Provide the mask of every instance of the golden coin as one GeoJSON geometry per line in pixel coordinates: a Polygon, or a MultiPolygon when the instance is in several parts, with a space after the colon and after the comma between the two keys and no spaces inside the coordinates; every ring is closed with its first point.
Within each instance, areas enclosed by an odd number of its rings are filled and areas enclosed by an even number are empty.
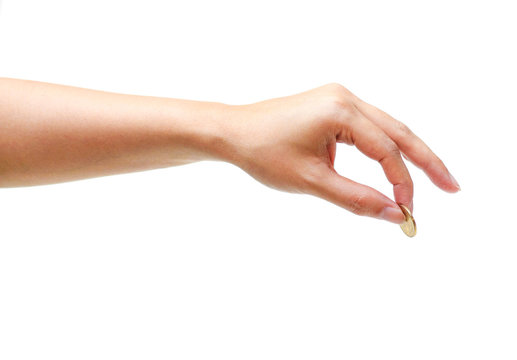
{"type": "Polygon", "coordinates": [[[401,204],[398,204],[405,216],[405,220],[400,226],[402,230],[408,237],[412,237],[416,235],[416,224],[414,219],[409,209],[405,206],[401,204]]]}

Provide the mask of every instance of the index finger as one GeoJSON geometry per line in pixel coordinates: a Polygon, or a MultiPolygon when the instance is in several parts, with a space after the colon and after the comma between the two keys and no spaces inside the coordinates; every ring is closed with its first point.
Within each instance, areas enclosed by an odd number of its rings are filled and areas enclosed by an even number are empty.
{"type": "Polygon", "coordinates": [[[381,129],[365,117],[361,112],[357,111],[352,114],[347,121],[346,130],[343,134],[340,134],[337,140],[355,145],[364,154],[380,163],[387,178],[393,186],[395,201],[406,205],[412,212],[413,206],[413,183],[407,167],[401,157],[399,149],[393,140],[381,129]]]}

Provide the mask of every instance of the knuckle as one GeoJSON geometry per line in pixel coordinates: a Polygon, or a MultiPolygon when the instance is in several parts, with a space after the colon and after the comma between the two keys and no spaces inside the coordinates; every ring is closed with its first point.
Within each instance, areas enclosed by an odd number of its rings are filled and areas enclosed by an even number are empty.
{"type": "Polygon", "coordinates": [[[338,83],[334,82],[333,83],[329,83],[325,85],[325,89],[326,88],[331,91],[340,92],[346,92],[347,90],[344,86],[338,83]]]}
{"type": "Polygon", "coordinates": [[[364,215],[367,213],[366,206],[366,202],[367,198],[364,194],[360,193],[355,193],[357,194],[354,194],[350,197],[348,205],[351,212],[357,215],[364,215]]]}
{"type": "Polygon", "coordinates": [[[337,108],[337,109],[342,115],[347,117],[351,116],[354,112],[355,110],[355,106],[350,102],[346,99],[342,100],[336,102],[335,104],[337,108]]]}
{"type": "Polygon", "coordinates": [[[420,167],[423,169],[430,169],[434,167],[435,166],[435,162],[433,158],[431,157],[425,157],[421,162],[420,167]]]}
{"type": "Polygon", "coordinates": [[[395,122],[395,127],[398,133],[402,134],[404,136],[408,136],[412,134],[412,132],[408,126],[401,122],[397,120],[395,122]]]}
{"type": "Polygon", "coordinates": [[[426,148],[420,148],[419,150],[423,155],[419,160],[417,164],[418,167],[425,170],[425,169],[429,169],[436,166],[441,167],[441,166],[445,167],[445,166],[441,160],[435,156],[430,149],[426,148]]]}
{"type": "Polygon", "coordinates": [[[393,140],[390,139],[386,141],[385,148],[389,156],[399,156],[400,154],[399,148],[393,140]]]}
{"type": "Polygon", "coordinates": [[[349,91],[345,87],[340,84],[336,83],[331,83],[324,86],[328,107],[333,113],[333,115],[337,115],[340,117],[346,117],[351,115],[356,109],[353,103],[353,97],[349,91]]]}
{"type": "Polygon", "coordinates": [[[409,176],[408,178],[405,178],[400,184],[401,187],[403,188],[410,189],[408,190],[413,191],[414,187],[414,185],[412,180],[409,176]]]}
{"type": "Polygon", "coordinates": [[[407,188],[413,189],[414,186],[412,178],[409,176],[408,176],[404,179],[403,184],[403,185],[409,187],[407,188]]]}
{"type": "Polygon", "coordinates": [[[330,103],[332,111],[340,118],[344,119],[348,119],[352,117],[356,110],[355,106],[346,96],[342,96],[338,95],[339,96],[332,96],[330,99],[330,103]]]}

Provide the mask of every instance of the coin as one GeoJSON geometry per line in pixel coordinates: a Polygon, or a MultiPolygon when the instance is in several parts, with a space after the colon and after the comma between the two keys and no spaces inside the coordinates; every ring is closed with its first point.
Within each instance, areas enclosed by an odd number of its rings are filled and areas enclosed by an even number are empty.
{"type": "Polygon", "coordinates": [[[400,226],[402,230],[408,237],[412,237],[416,235],[416,230],[417,232],[415,221],[409,209],[405,206],[401,204],[398,204],[402,211],[405,216],[405,220],[400,226]]]}

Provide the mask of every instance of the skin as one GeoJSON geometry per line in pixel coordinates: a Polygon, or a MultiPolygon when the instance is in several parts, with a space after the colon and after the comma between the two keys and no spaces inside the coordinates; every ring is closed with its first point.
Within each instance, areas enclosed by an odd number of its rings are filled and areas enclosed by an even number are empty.
{"type": "Polygon", "coordinates": [[[340,84],[330,84],[298,94],[247,105],[237,105],[110,93],[32,81],[0,78],[0,187],[33,186],[179,165],[205,160],[227,161],[243,169],[256,179],[272,188],[289,192],[310,194],[327,200],[356,214],[401,223],[405,219],[397,203],[413,208],[413,183],[402,156],[424,171],[436,186],[447,192],[456,192],[461,189],[441,160],[407,126],[357,97],[340,84]],[[353,145],[366,156],[379,162],[393,187],[395,201],[374,189],[339,175],[334,168],[337,142],[353,145]]]}

